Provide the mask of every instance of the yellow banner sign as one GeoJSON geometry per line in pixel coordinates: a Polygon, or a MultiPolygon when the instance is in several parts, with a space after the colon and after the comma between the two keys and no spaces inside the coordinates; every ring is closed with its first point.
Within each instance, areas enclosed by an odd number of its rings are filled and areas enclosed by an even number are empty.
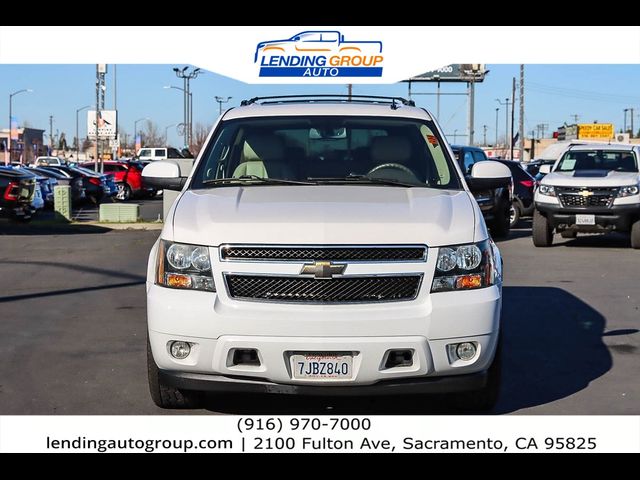
{"type": "Polygon", "coordinates": [[[613,138],[614,134],[614,128],[613,124],[609,123],[596,123],[592,124],[578,124],[578,139],[608,139],[613,138]]]}

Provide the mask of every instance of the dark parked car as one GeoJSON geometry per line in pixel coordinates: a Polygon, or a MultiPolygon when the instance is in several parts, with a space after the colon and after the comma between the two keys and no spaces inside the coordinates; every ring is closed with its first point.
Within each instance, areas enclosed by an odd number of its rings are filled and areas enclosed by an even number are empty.
{"type": "MultiPolygon", "coordinates": [[[[513,186],[509,187],[502,187],[490,190],[485,190],[473,191],[474,196],[479,205],[487,224],[493,236],[498,238],[507,236],[510,230],[510,213],[512,201],[512,194],[513,186]]],[[[467,146],[452,145],[451,147],[465,177],[470,177],[472,166],[477,162],[489,160],[482,148],[467,146]]]]}
{"type": "Polygon", "coordinates": [[[33,213],[32,202],[34,198],[37,185],[35,177],[27,174],[17,169],[9,167],[0,167],[0,215],[17,220],[26,221],[30,220],[33,213]]]}
{"type": "Polygon", "coordinates": [[[496,161],[505,165],[510,169],[512,176],[514,189],[513,192],[513,199],[510,214],[510,227],[513,228],[522,217],[529,217],[533,215],[534,205],[533,201],[536,182],[535,178],[527,172],[521,163],[516,161],[492,158],[490,160],[496,161]]]}
{"type": "Polygon", "coordinates": [[[110,190],[106,183],[106,178],[104,178],[94,172],[75,167],[59,166],[52,166],[48,167],[42,167],[48,170],[64,172],[74,178],[81,178],[83,183],[87,198],[92,202],[97,204],[107,195],[110,190]]]}
{"type": "Polygon", "coordinates": [[[61,171],[54,171],[53,169],[49,169],[37,167],[32,167],[31,169],[39,174],[56,180],[59,186],[67,186],[71,187],[71,195],[72,203],[76,204],[86,199],[86,195],[81,176],[75,178],[61,171]]]}
{"type": "Polygon", "coordinates": [[[527,172],[534,177],[538,185],[542,178],[546,175],[540,171],[540,167],[544,165],[553,165],[555,162],[555,160],[539,159],[535,160],[535,159],[523,165],[527,172]]]}

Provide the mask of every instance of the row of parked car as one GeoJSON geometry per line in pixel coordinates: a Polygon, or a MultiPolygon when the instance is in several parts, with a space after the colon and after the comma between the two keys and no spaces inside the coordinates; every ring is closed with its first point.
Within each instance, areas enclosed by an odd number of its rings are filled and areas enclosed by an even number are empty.
{"type": "Polygon", "coordinates": [[[534,208],[534,193],[537,182],[535,177],[520,162],[498,158],[488,158],[481,148],[468,146],[452,145],[453,152],[468,182],[472,182],[471,173],[474,163],[490,160],[501,163],[510,169],[512,177],[512,184],[507,188],[485,189],[474,189],[473,194],[494,237],[499,238],[506,237],[511,229],[524,217],[532,217],[534,208]]]}
{"type": "Polygon", "coordinates": [[[15,164],[0,167],[0,215],[22,221],[28,221],[41,209],[54,206],[54,186],[59,185],[70,186],[72,204],[77,205],[86,202],[97,204],[106,200],[126,201],[134,197],[152,197],[157,194],[157,190],[145,186],[141,173],[145,163],[137,161],[107,161],[103,163],[104,173],[96,172],[94,163],[71,163],[57,157],[38,157],[32,165],[15,164]]]}

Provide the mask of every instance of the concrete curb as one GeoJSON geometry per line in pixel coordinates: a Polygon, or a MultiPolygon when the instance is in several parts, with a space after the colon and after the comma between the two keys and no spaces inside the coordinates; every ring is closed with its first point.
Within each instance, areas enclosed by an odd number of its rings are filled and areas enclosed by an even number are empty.
{"type": "Polygon", "coordinates": [[[72,225],[90,225],[92,226],[115,230],[150,230],[148,231],[157,230],[161,230],[165,224],[161,223],[143,223],[145,222],[137,223],[113,223],[91,222],[77,222],[72,225]]]}

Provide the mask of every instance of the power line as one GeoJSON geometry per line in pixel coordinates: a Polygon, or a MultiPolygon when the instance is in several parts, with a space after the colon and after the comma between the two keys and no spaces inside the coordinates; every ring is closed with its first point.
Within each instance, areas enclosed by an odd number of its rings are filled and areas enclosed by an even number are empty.
{"type": "Polygon", "coordinates": [[[619,103],[640,102],[640,97],[637,96],[612,94],[592,91],[573,89],[542,84],[535,82],[528,82],[528,86],[529,90],[544,94],[595,101],[619,103]]]}

